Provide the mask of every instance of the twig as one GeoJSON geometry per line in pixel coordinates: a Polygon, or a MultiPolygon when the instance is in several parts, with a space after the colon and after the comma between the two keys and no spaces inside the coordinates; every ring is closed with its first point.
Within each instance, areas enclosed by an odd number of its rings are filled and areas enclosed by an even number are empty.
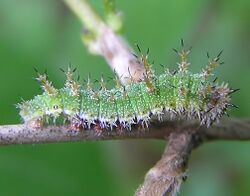
{"type": "Polygon", "coordinates": [[[200,127],[195,123],[174,122],[158,123],[151,123],[149,130],[139,130],[136,128],[132,128],[132,130],[119,132],[120,131],[116,131],[106,130],[98,133],[94,130],[73,131],[67,126],[49,126],[42,129],[36,129],[26,126],[22,124],[18,125],[6,125],[0,126],[0,145],[23,144],[51,143],[60,142],[86,141],[89,140],[102,140],[125,139],[168,139],[169,133],[180,133],[185,132],[185,130],[193,131],[193,136],[194,136],[203,142],[213,140],[250,140],[250,120],[228,119],[224,119],[218,124],[214,125],[210,128],[200,127]]]}
{"type": "Polygon", "coordinates": [[[65,2],[78,17],[85,26],[90,30],[97,33],[97,34],[101,34],[101,32],[102,32],[100,27],[104,24],[100,17],[95,13],[89,4],[86,0],[64,0],[65,2]]]}
{"type": "Polygon", "coordinates": [[[18,125],[6,125],[0,126],[0,145],[23,144],[49,143],[62,142],[86,141],[89,140],[93,141],[98,140],[111,140],[115,139],[144,138],[163,138],[163,131],[164,135],[168,135],[164,131],[170,132],[171,128],[167,129],[162,126],[157,126],[154,131],[149,130],[145,131],[139,131],[136,129],[129,130],[121,132],[116,131],[106,130],[102,131],[102,132],[94,130],[86,130],[78,131],[70,129],[68,126],[51,126],[45,127],[41,129],[33,128],[22,124],[18,125]]]}
{"type": "Polygon", "coordinates": [[[130,81],[132,77],[135,82],[143,78],[144,68],[137,60],[132,54],[132,50],[125,41],[119,35],[115,34],[109,26],[95,13],[86,0],[64,0],[74,13],[78,16],[85,27],[84,33],[92,32],[93,36],[92,40],[85,41],[90,52],[103,56],[109,65],[112,70],[116,72],[120,79],[122,83],[126,83],[130,81]]]}

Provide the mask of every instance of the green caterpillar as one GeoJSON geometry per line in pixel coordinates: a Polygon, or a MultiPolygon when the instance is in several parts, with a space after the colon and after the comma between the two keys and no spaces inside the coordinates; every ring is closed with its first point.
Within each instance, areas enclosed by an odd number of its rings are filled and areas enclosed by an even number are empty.
{"type": "Polygon", "coordinates": [[[216,84],[216,78],[213,82],[208,79],[212,71],[218,64],[221,53],[213,59],[210,59],[208,65],[199,73],[194,74],[188,71],[187,55],[191,52],[182,48],[180,52],[176,51],[181,58],[178,71],[172,73],[167,69],[160,75],[155,74],[147,60],[148,54],[137,58],[145,67],[144,77],[138,82],[133,82],[133,78],[131,78],[131,83],[124,86],[118,82],[118,77],[116,87],[110,90],[106,89],[103,78],[101,78],[99,90],[93,90],[90,79],[87,80],[87,84],[83,87],[77,81],[73,79],[74,70],[69,67],[66,73],[66,81],[64,87],[60,89],[56,89],[48,80],[46,74],[38,74],[37,80],[41,83],[43,94],[35,96],[32,100],[22,102],[17,106],[20,111],[20,115],[25,123],[31,126],[38,127],[51,123],[51,121],[55,123],[58,118],[62,118],[64,122],[69,123],[72,127],[84,129],[89,129],[96,127],[101,130],[104,129],[112,129],[116,127],[128,129],[135,125],[138,125],[145,128],[149,125],[151,118],[155,117],[159,120],[190,119],[199,120],[200,124],[208,126],[225,114],[229,106],[236,107],[230,101],[230,94],[236,91],[229,88],[227,84],[216,84]]]}

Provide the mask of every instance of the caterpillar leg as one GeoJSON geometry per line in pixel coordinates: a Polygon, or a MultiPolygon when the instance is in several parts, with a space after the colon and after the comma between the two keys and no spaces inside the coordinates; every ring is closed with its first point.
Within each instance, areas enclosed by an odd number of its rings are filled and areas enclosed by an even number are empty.
{"type": "Polygon", "coordinates": [[[69,123],[69,128],[72,130],[77,131],[81,131],[85,128],[84,127],[82,119],[77,116],[75,116],[71,119],[66,121],[70,122],[69,123]]]}
{"type": "Polygon", "coordinates": [[[33,119],[26,122],[25,123],[26,126],[36,129],[39,129],[43,127],[44,123],[43,124],[43,119],[41,118],[37,118],[39,119],[33,119]]]}

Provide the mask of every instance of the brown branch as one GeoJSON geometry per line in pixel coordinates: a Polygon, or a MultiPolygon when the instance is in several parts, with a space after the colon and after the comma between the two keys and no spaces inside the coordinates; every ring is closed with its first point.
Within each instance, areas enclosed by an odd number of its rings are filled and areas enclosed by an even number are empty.
{"type": "Polygon", "coordinates": [[[149,170],[145,177],[144,183],[140,185],[135,194],[136,196],[165,195],[175,196],[178,192],[180,188],[182,181],[186,179],[186,172],[189,156],[193,148],[205,141],[218,139],[231,140],[250,140],[250,120],[246,120],[228,119],[222,122],[207,129],[199,127],[196,132],[194,126],[179,127],[175,131],[170,133],[168,139],[168,144],[162,156],[161,160],[157,162],[155,166],[149,170]]]}
{"type": "Polygon", "coordinates": [[[242,120],[244,119],[226,118],[228,119],[221,120],[221,122],[217,124],[216,124],[211,127],[207,129],[200,128],[198,133],[202,139],[203,141],[214,140],[250,140],[250,120],[248,119],[242,120]]]}
{"type": "Polygon", "coordinates": [[[188,159],[192,149],[203,142],[213,140],[250,140],[250,120],[228,119],[223,119],[220,124],[216,124],[209,128],[201,127],[196,123],[192,122],[187,123],[187,122],[174,121],[162,123],[158,123],[152,122],[150,126],[149,130],[138,130],[138,128],[132,128],[132,130],[117,131],[113,130],[106,130],[99,132],[92,130],[75,131],[70,129],[68,126],[49,126],[42,129],[37,129],[22,125],[6,125],[0,126],[0,145],[27,144],[49,143],[64,142],[89,141],[123,139],[168,139],[168,144],[164,153],[161,159],[146,175],[144,183],[139,188],[136,193],[137,196],[158,195],[175,195],[179,189],[181,183],[185,178],[188,159]]]}
{"type": "Polygon", "coordinates": [[[188,131],[179,133],[177,132],[172,132],[169,137],[168,144],[164,152],[160,161],[158,161],[156,165],[151,169],[149,171],[146,175],[144,183],[139,187],[135,195],[138,196],[164,195],[175,195],[179,190],[181,183],[186,177],[186,172],[188,159],[192,149],[195,145],[195,141],[193,135],[188,131]]]}
{"type": "Polygon", "coordinates": [[[184,130],[189,130],[190,133],[192,129],[192,134],[198,138],[202,141],[207,141],[219,139],[222,140],[250,140],[250,120],[228,119],[223,119],[220,124],[216,124],[209,128],[201,127],[195,123],[178,122],[170,121],[172,122],[158,123],[152,122],[148,130],[138,130],[138,128],[132,128],[132,130],[117,131],[111,130],[105,130],[101,132],[96,132],[95,130],[73,131],[67,126],[49,126],[42,129],[36,129],[26,126],[22,124],[18,125],[6,125],[0,126],[0,145],[21,144],[49,143],[62,142],[82,141],[93,140],[102,140],[125,139],[143,139],[147,138],[152,139],[168,139],[169,133],[181,133],[186,131],[184,130]]]}
{"type": "Polygon", "coordinates": [[[191,122],[174,122],[174,121],[162,123],[151,123],[149,130],[138,130],[138,128],[132,128],[132,130],[117,131],[111,130],[106,130],[99,132],[95,130],[90,130],[76,131],[72,130],[67,126],[49,126],[42,129],[36,129],[23,125],[6,125],[0,126],[0,145],[23,144],[51,143],[60,142],[69,142],[93,140],[135,139],[168,139],[168,144],[162,158],[146,175],[144,183],[138,189],[136,193],[137,196],[158,195],[175,195],[178,191],[181,184],[186,175],[186,170],[188,159],[192,149],[202,142],[219,139],[228,140],[250,140],[250,120],[226,119],[220,123],[216,124],[209,128],[200,127],[197,123],[191,122]]]}
{"type": "Polygon", "coordinates": [[[170,132],[171,128],[166,129],[162,126],[158,126],[153,130],[143,131],[139,131],[136,129],[134,129],[120,132],[108,130],[101,131],[91,130],[84,130],[80,131],[71,129],[67,126],[51,126],[45,127],[41,129],[34,128],[21,124],[19,125],[6,125],[0,126],[0,145],[23,144],[51,143],[64,142],[85,141],[89,140],[93,141],[98,140],[109,140],[118,139],[141,138],[159,138],[163,139],[163,135],[168,135],[167,132],[170,132]]]}

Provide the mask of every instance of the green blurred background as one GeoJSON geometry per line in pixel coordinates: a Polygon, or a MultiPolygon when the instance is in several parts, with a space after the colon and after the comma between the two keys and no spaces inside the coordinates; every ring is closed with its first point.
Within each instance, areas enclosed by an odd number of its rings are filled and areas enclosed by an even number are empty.
{"type": "MultiPolygon", "coordinates": [[[[187,45],[193,46],[191,57],[191,70],[198,71],[207,63],[206,50],[215,56],[220,50],[224,49],[223,59],[226,63],[215,70],[221,81],[228,81],[232,87],[242,89],[239,93],[234,94],[233,102],[241,108],[232,110],[229,115],[241,118],[250,117],[250,91],[248,90],[250,82],[250,0],[154,0],[139,0],[135,1],[117,0],[117,4],[124,14],[124,35],[131,44],[138,43],[144,49],[150,47],[151,54],[150,58],[155,61],[156,69],[160,63],[175,67],[177,58],[170,48],[179,47],[179,39],[183,37],[187,45]]],[[[165,143],[161,141],[134,141],[116,141],[31,145],[6,146],[0,148],[0,195],[122,195],[132,195],[136,188],[143,180],[145,172],[159,159],[164,148],[165,143]]],[[[51,80],[58,86],[63,85],[64,77],[58,68],[65,67],[70,63],[78,67],[78,73],[85,78],[89,72],[95,78],[99,78],[101,72],[108,76],[113,75],[102,58],[90,55],[80,41],[81,23],[60,0],[0,0],[0,124],[21,123],[15,105],[22,98],[29,99],[40,92],[39,87],[33,79],[35,67],[42,71],[47,69],[51,80]]],[[[219,141],[206,144],[194,151],[190,160],[189,178],[183,185],[180,196],[211,196],[250,195],[250,142],[227,142],[219,141]]],[[[92,4],[98,11],[102,12],[102,0],[91,0],[92,4]]]]}

